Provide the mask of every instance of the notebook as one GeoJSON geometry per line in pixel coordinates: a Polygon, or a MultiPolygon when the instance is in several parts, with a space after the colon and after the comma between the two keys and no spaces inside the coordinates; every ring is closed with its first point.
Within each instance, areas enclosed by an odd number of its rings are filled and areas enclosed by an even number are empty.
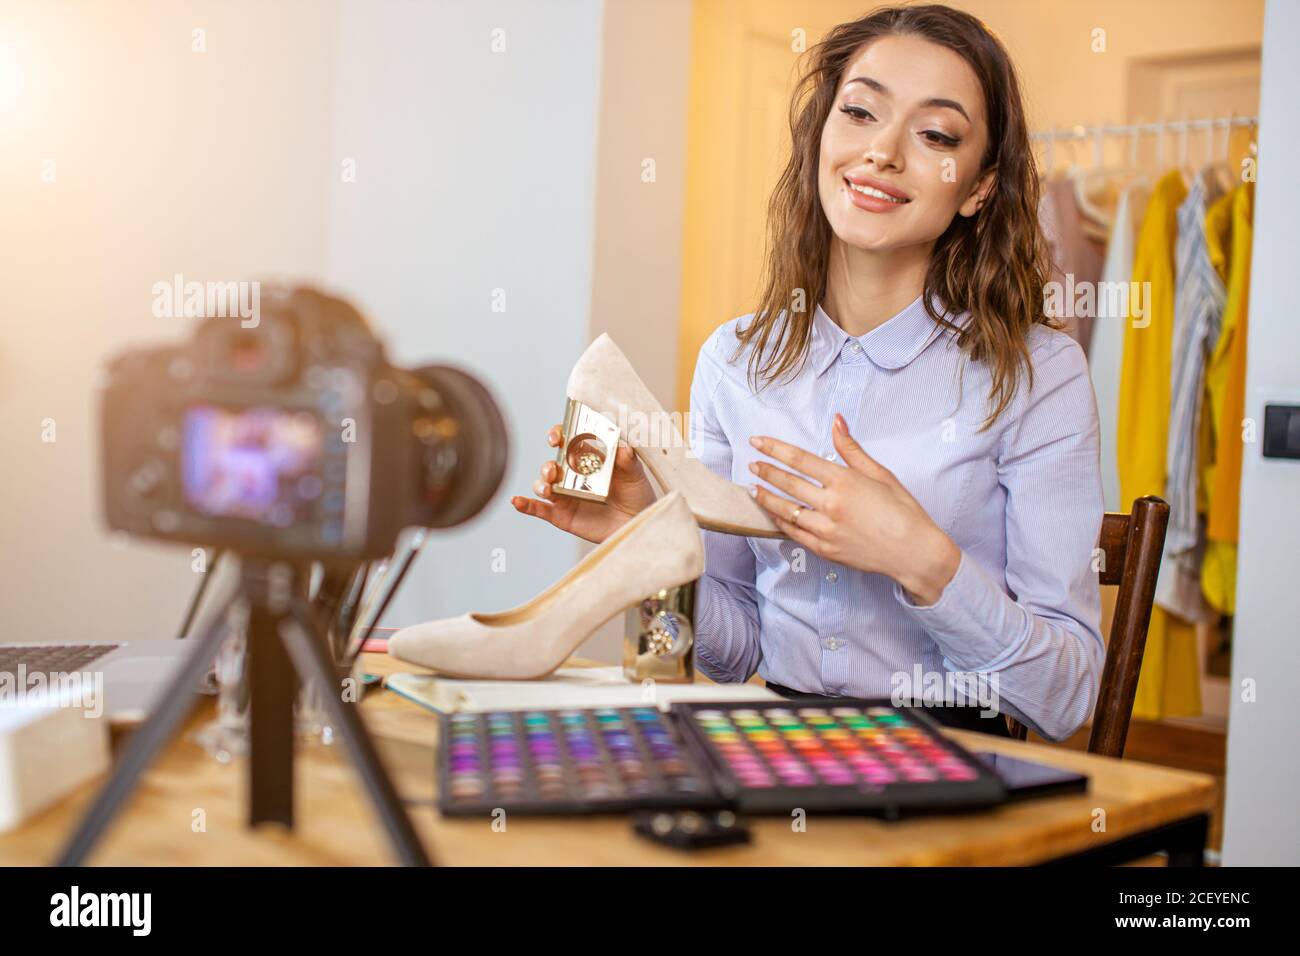
{"type": "Polygon", "coordinates": [[[548,677],[533,681],[464,680],[406,673],[389,675],[384,682],[389,689],[427,708],[443,713],[528,709],[619,707],[653,704],[664,710],[674,701],[758,701],[781,699],[778,695],[762,686],[753,684],[672,683],[662,682],[632,683],[626,679],[620,666],[592,668],[561,668],[548,677]]]}

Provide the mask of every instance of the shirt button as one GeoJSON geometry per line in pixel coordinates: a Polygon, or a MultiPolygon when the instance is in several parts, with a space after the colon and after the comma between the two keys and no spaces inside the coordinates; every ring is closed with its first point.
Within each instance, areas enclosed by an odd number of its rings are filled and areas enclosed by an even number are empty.
{"type": "Polygon", "coordinates": [[[836,582],[838,576],[835,571],[830,571],[825,575],[825,579],[827,582],[834,583],[836,582]]]}
{"type": "Polygon", "coordinates": [[[827,649],[834,651],[840,647],[840,643],[835,637],[831,637],[826,642],[827,649]]]}
{"type": "Polygon", "coordinates": [[[850,350],[856,353],[861,351],[861,344],[855,341],[850,344],[850,350]]]}
{"type": "Polygon", "coordinates": [[[833,451],[825,455],[826,460],[830,461],[834,461],[836,457],[836,453],[833,451]]]}

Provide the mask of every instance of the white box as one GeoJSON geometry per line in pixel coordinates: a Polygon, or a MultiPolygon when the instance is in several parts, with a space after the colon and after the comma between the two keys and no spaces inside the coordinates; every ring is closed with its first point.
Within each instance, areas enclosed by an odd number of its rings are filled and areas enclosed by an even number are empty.
{"type": "Polygon", "coordinates": [[[70,705],[66,700],[32,694],[13,701],[0,697],[0,833],[12,829],[91,779],[106,772],[111,762],[108,720],[102,715],[87,718],[84,707],[70,705]]]}

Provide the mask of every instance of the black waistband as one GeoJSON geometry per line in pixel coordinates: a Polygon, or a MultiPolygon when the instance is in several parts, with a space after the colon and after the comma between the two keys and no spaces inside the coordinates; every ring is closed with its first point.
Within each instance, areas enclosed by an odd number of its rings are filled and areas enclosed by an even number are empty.
{"type": "MultiPolygon", "coordinates": [[[[976,706],[937,706],[922,708],[924,713],[942,725],[956,729],[969,730],[1004,737],[1010,737],[1004,717],[998,713],[984,718],[980,714],[980,708],[976,706]]],[[[766,687],[781,696],[794,700],[811,700],[821,702],[834,702],[845,698],[795,690],[767,680],[766,687]]]]}

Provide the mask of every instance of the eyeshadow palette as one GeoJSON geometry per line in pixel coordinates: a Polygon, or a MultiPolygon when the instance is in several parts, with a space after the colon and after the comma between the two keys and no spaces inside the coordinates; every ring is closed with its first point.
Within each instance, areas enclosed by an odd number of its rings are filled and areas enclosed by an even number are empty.
{"type": "Polygon", "coordinates": [[[1002,803],[1007,796],[998,776],[966,750],[942,734],[937,725],[917,709],[895,707],[884,701],[845,699],[828,704],[806,706],[797,700],[767,703],[676,703],[671,711],[702,750],[723,796],[740,812],[788,814],[793,808],[829,812],[898,814],[905,810],[970,809],[1002,803]]]}
{"type": "Polygon", "coordinates": [[[440,724],[439,810],[448,816],[490,815],[496,809],[518,814],[579,814],[662,808],[711,808],[723,804],[697,756],[684,746],[673,720],[653,706],[611,708],[507,711],[442,714],[440,724]]]}
{"type": "Polygon", "coordinates": [[[951,739],[920,709],[893,707],[888,701],[848,699],[807,705],[797,700],[763,702],[675,703],[667,715],[650,706],[441,714],[439,808],[447,816],[486,816],[499,809],[518,814],[585,814],[661,808],[694,809],[729,808],[740,812],[788,814],[795,808],[828,813],[867,813],[895,817],[906,811],[953,811],[991,806],[1006,801],[1008,792],[995,772],[951,739]]]}

